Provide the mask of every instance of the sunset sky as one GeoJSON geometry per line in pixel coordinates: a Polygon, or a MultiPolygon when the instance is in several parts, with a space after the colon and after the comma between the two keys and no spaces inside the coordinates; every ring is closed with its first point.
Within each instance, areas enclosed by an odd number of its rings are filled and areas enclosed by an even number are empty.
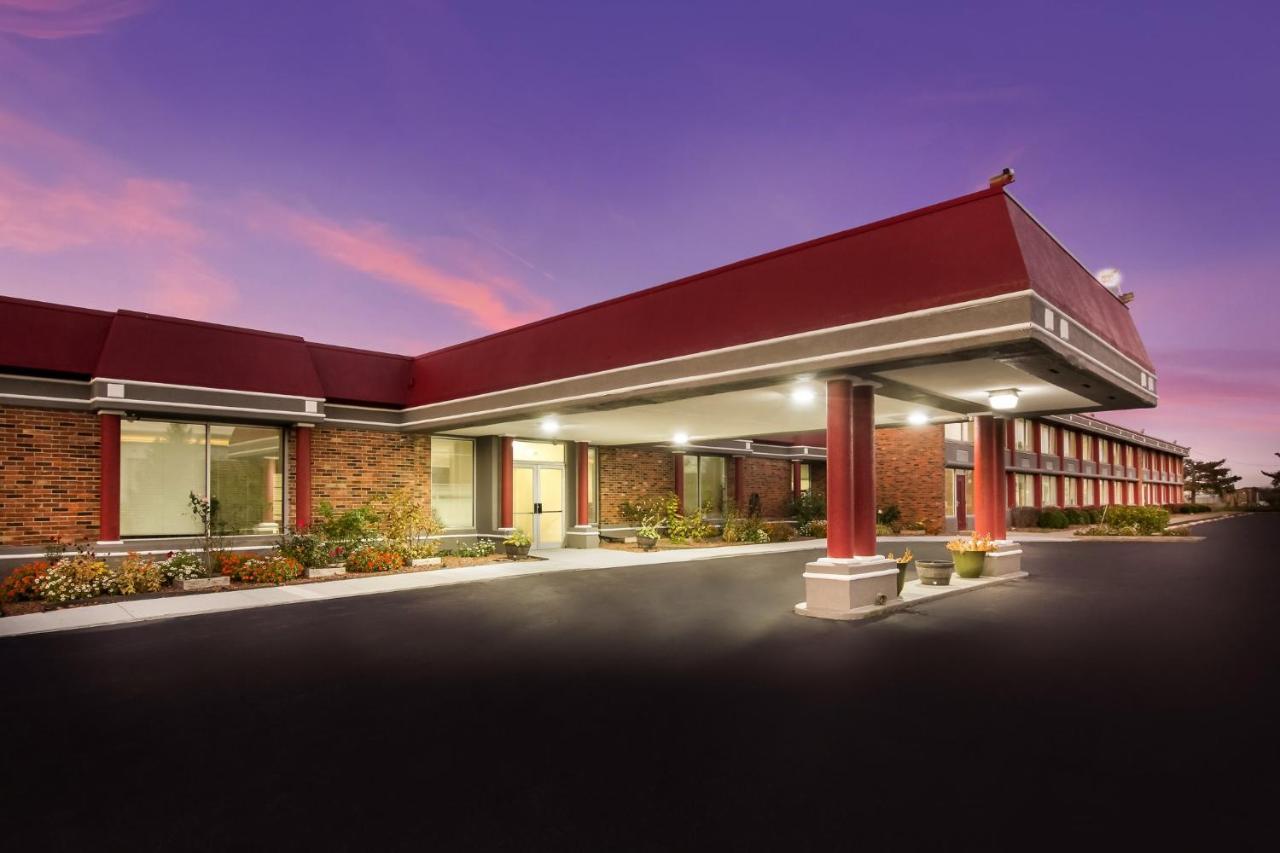
{"type": "Polygon", "coordinates": [[[312,340],[414,354],[978,189],[1004,165],[1019,174],[1012,191],[1090,268],[1118,267],[1162,381],[1158,410],[1114,413],[1109,419],[1190,445],[1196,458],[1224,457],[1249,485],[1280,462],[1280,281],[1280,63],[1276,58],[1280,13],[1274,3],[708,3],[272,2],[149,0],[0,0],[0,293],[107,309],[131,308],[300,334],[312,340]]]}

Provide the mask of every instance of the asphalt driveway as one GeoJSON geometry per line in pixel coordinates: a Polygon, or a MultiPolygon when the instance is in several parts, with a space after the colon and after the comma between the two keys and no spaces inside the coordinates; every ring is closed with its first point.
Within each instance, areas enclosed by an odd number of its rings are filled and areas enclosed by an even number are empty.
{"type": "MultiPolygon", "coordinates": [[[[803,558],[790,554],[543,576],[7,640],[1,643],[0,739],[5,787],[0,845],[8,849],[671,849],[852,847],[877,838],[901,849],[945,837],[954,847],[1001,842],[1043,847],[1074,841],[1150,843],[1208,829],[1221,841],[1262,821],[1277,756],[1270,699],[1278,690],[1280,515],[1234,519],[1197,527],[1205,543],[1039,543],[1026,547],[1027,580],[933,602],[874,623],[838,623],[795,617],[803,558]]],[[[916,550],[926,559],[942,546],[926,543],[916,550]]]]}

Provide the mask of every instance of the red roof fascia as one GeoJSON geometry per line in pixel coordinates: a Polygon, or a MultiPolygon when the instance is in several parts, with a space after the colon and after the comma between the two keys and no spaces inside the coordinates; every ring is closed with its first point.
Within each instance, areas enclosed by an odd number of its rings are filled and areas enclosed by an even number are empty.
{"type": "Polygon", "coordinates": [[[56,376],[88,378],[92,375],[114,315],[108,312],[0,296],[0,369],[56,376]]]}
{"type": "Polygon", "coordinates": [[[928,308],[1026,288],[1026,274],[1000,189],[990,189],[795,246],[417,357],[409,405],[431,403],[928,308]],[[786,300],[786,311],[774,309],[779,300],[786,300]]]}
{"type": "Polygon", "coordinates": [[[330,402],[398,408],[404,406],[413,358],[407,356],[375,352],[321,344],[307,343],[311,358],[324,390],[325,399],[330,402]]]}

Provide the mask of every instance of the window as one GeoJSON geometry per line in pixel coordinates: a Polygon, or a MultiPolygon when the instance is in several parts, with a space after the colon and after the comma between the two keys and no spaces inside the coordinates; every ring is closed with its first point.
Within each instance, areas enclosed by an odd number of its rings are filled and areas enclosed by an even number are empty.
{"type": "Polygon", "coordinates": [[[964,421],[962,422],[948,423],[944,425],[944,437],[949,440],[965,442],[972,442],[972,421],[964,421]]]}
{"type": "Polygon", "coordinates": [[[812,488],[812,472],[811,465],[807,463],[800,463],[800,491],[806,494],[810,492],[812,488]]]}
{"type": "Polygon", "coordinates": [[[474,528],[474,442],[469,439],[458,439],[432,436],[431,441],[431,481],[430,485],[431,505],[446,528],[474,528]]]}
{"type": "Polygon", "coordinates": [[[1110,504],[1110,493],[1112,485],[1109,481],[1099,482],[1098,495],[1098,505],[1103,506],[1110,504]]]}
{"type": "Polygon", "coordinates": [[[1095,481],[1091,479],[1085,479],[1082,484],[1083,488],[1082,491],[1081,506],[1092,506],[1096,505],[1094,491],[1094,487],[1095,481]]]}
{"type": "Polygon", "coordinates": [[[1056,427],[1050,424],[1043,423],[1039,425],[1040,433],[1040,453],[1053,455],[1057,453],[1056,437],[1057,433],[1056,427]]]}
{"type": "Polygon", "coordinates": [[[1035,507],[1034,479],[1033,475],[1019,473],[1015,475],[1015,505],[1023,507],[1035,507]]]}
{"type": "Polygon", "coordinates": [[[227,534],[277,534],[283,528],[283,502],[282,429],[271,427],[124,420],[121,425],[120,516],[121,536],[135,537],[201,534],[200,520],[190,511],[189,494],[210,495],[218,504],[217,520],[227,534]]]}
{"type": "Polygon", "coordinates": [[[1093,436],[1081,433],[1079,434],[1080,446],[1080,450],[1079,459],[1087,461],[1091,461],[1095,459],[1094,450],[1094,440],[1093,436]]]}
{"type": "Polygon", "coordinates": [[[1043,507],[1058,506],[1058,501],[1057,492],[1059,477],[1055,475],[1043,475],[1041,482],[1041,503],[1043,507]]]}
{"type": "Polygon", "coordinates": [[[718,456],[702,456],[685,454],[684,459],[683,479],[684,487],[684,512],[691,512],[706,506],[711,514],[721,514],[724,509],[727,458],[718,456]]]}
{"type": "Polygon", "coordinates": [[[512,444],[513,461],[565,463],[565,444],[557,442],[549,442],[514,440],[512,444]]]}
{"type": "Polygon", "coordinates": [[[1013,421],[1014,441],[1014,449],[1020,451],[1030,451],[1033,449],[1032,440],[1032,425],[1030,421],[1024,418],[1018,418],[1013,421]]]}
{"type": "Polygon", "coordinates": [[[1110,441],[1106,438],[1099,439],[1098,456],[1098,462],[1105,464],[1110,462],[1110,441]]]}
{"type": "Polygon", "coordinates": [[[1078,478],[1071,477],[1064,480],[1064,498],[1063,505],[1069,507],[1078,506],[1079,482],[1078,478]]]}

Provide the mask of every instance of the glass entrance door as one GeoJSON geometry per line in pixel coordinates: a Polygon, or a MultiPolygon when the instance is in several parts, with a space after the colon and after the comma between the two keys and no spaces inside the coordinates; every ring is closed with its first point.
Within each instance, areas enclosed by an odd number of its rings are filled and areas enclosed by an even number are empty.
{"type": "Polygon", "coordinates": [[[513,467],[513,524],[531,536],[532,548],[562,547],[564,536],[565,469],[561,464],[536,464],[516,463],[513,467]]]}

